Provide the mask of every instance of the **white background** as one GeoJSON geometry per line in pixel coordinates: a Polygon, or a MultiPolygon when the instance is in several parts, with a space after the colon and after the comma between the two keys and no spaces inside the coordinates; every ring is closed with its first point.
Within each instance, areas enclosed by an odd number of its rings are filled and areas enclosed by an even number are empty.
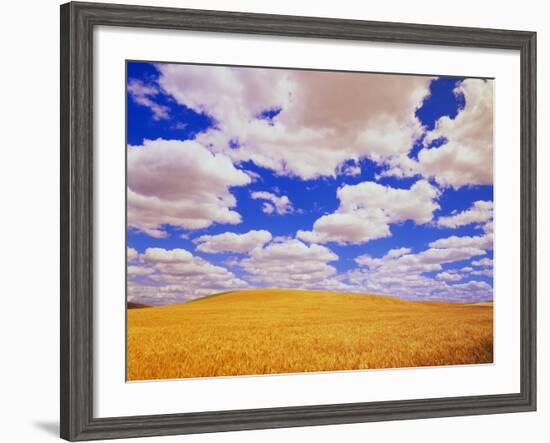
{"type": "MultiPolygon", "coordinates": [[[[58,140],[59,14],[57,1],[26,1],[4,6],[2,33],[1,101],[2,155],[0,162],[1,216],[1,265],[2,273],[0,395],[2,422],[2,440],[12,442],[41,442],[55,439],[58,431],[58,274],[58,208],[58,140]]],[[[159,438],[146,441],[220,442],[333,441],[360,441],[371,440],[420,442],[509,441],[545,441],[549,435],[544,430],[550,418],[549,406],[550,392],[544,375],[548,370],[550,351],[545,344],[549,329],[540,319],[547,316],[548,304],[544,296],[549,283],[543,273],[548,261],[549,240],[542,228],[550,217],[550,201],[544,198],[544,191],[550,184],[550,180],[542,167],[550,161],[550,154],[546,151],[550,138],[544,130],[544,122],[550,119],[548,87],[542,80],[548,70],[550,37],[549,18],[542,2],[526,0],[505,5],[494,2],[464,1],[451,7],[442,1],[388,1],[367,3],[352,1],[299,2],[290,0],[265,3],[242,0],[197,0],[193,1],[157,1],[158,5],[365,19],[534,30],[538,31],[539,172],[539,412],[533,413],[335,426],[159,438]]]]}

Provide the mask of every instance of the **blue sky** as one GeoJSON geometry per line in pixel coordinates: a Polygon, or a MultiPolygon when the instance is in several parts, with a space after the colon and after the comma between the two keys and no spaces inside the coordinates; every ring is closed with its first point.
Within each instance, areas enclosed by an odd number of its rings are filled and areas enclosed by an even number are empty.
{"type": "Polygon", "coordinates": [[[386,294],[413,299],[471,301],[492,300],[492,154],[492,80],[310,71],[127,62],[128,219],[128,296],[135,301],[156,304],[174,303],[226,290],[260,287],[288,287],[386,294]]]}

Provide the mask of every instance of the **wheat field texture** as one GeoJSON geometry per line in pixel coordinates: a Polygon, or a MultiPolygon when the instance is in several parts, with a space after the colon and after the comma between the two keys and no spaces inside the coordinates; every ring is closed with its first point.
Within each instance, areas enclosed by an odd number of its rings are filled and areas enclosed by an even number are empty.
{"type": "Polygon", "coordinates": [[[493,303],[472,304],[410,301],[384,296],[334,292],[273,289],[259,289],[224,293],[180,304],[127,310],[127,379],[131,381],[186,378],[290,373],[490,363],[493,359],[493,303]]]}

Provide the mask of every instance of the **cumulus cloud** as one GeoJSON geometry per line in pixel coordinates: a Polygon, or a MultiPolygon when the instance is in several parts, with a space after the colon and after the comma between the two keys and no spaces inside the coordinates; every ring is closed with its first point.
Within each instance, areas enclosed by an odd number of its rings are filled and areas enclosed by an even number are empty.
{"type": "Polygon", "coordinates": [[[471,298],[476,297],[478,294],[486,299],[491,299],[493,289],[491,285],[483,281],[471,280],[470,281],[463,283],[451,285],[452,289],[456,294],[460,294],[464,297],[471,298]]]}
{"type": "Polygon", "coordinates": [[[493,217],[493,201],[476,201],[469,209],[453,215],[441,217],[438,219],[437,224],[439,227],[456,228],[476,223],[481,224],[489,222],[493,217]]]}
{"type": "Polygon", "coordinates": [[[440,192],[425,180],[419,180],[409,189],[398,189],[368,181],[353,185],[345,185],[338,190],[337,195],[340,202],[340,211],[347,212],[364,209],[379,209],[387,215],[390,222],[412,220],[419,224],[423,224],[431,221],[434,211],[440,208],[436,200],[440,192]]]}
{"type": "Polygon", "coordinates": [[[233,209],[236,205],[236,200],[230,191],[230,187],[247,185],[252,181],[247,174],[236,168],[228,158],[222,154],[213,154],[201,145],[193,141],[168,141],[160,139],[154,141],[146,140],[142,146],[128,148],[128,225],[153,237],[163,237],[167,235],[162,225],[169,225],[186,229],[198,229],[208,227],[213,223],[228,224],[237,224],[241,222],[241,216],[233,209]]]}
{"type": "Polygon", "coordinates": [[[417,160],[412,159],[405,152],[387,159],[388,168],[379,176],[411,177],[418,175],[435,179],[440,186],[458,188],[469,185],[488,185],[493,183],[493,80],[467,79],[458,84],[454,90],[455,94],[464,96],[465,104],[454,119],[447,116],[440,117],[433,130],[427,132],[423,140],[424,147],[418,153],[417,160]],[[438,147],[429,147],[436,140],[440,140],[444,143],[438,147]]]}
{"type": "Polygon", "coordinates": [[[137,259],[139,254],[138,253],[136,249],[129,247],[127,249],[127,258],[128,262],[131,262],[137,259]]]}
{"type": "Polygon", "coordinates": [[[443,266],[487,254],[484,249],[469,246],[444,249],[440,248],[432,248],[416,253],[402,248],[390,250],[385,256],[377,258],[366,255],[358,256],[355,261],[362,267],[348,272],[346,282],[356,286],[362,286],[366,291],[410,298],[470,301],[477,300],[486,300],[492,298],[492,287],[485,282],[471,281],[458,284],[453,283],[464,279],[460,270],[443,270],[443,266]],[[436,271],[435,277],[425,275],[436,271]]]}
{"type": "Polygon", "coordinates": [[[161,93],[158,87],[154,85],[145,85],[142,81],[133,79],[128,82],[127,87],[128,93],[137,104],[144,106],[150,109],[153,114],[154,120],[169,119],[169,108],[154,101],[153,98],[161,93]]]}
{"type": "Polygon", "coordinates": [[[344,163],[338,167],[337,172],[338,175],[350,176],[353,177],[361,175],[362,170],[360,165],[358,164],[346,164],[344,163]]]}
{"type": "Polygon", "coordinates": [[[430,243],[429,246],[433,248],[454,248],[471,247],[483,249],[488,250],[493,248],[493,234],[486,234],[479,236],[453,236],[436,240],[430,243]]]}
{"type": "Polygon", "coordinates": [[[262,205],[262,212],[264,212],[266,214],[272,214],[275,210],[275,208],[271,203],[265,202],[262,205]]]}
{"type": "Polygon", "coordinates": [[[138,276],[149,275],[153,273],[154,273],[154,269],[148,268],[149,267],[131,265],[127,267],[127,272],[128,276],[138,276]]]}
{"type": "Polygon", "coordinates": [[[492,300],[492,286],[484,282],[474,280],[464,283],[456,283],[433,278],[420,274],[406,274],[394,276],[390,274],[374,274],[367,270],[358,269],[348,272],[348,280],[351,284],[362,287],[364,292],[369,292],[377,294],[385,294],[415,300],[435,300],[468,302],[492,300]]]}
{"type": "Polygon", "coordinates": [[[476,270],[471,272],[472,275],[481,276],[492,277],[493,275],[493,270],[491,269],[483,269],[481,270],[476,270]]]}
{"type": "Polygon", "coordinates": [[[429,92],[429,84],[432,78],[421,76],[396,76],[377,74],[202,66],[161,64],[156,67],[160,73],[158,82],[163,91],[178,102],[198,112],[209,114],[217,123],[216,127],[198,135],[196,139],[217,152],[223,152],[237,162],[251,160],[258,165],[272,170],[281,175],[290,175],[308,179],[345,173],[358,174],[357,168],[341,168],[344,162],[365,157],[378,161],[409,151],[414,141],[423,131],[414,111],[429,92]],[[262,112],[274,109],[281,111],[271,119],[261,118],[262,112]],[[238,147],[229,145],[238,139],[238,147]]]}
{"type": "Polygon", "coordinates": [[[416,254],[410,253],[398,257],[386,256],[382,258],[373,258],[368,255],[359,256],[355,260],[359,265],[366,266],[372,269],[390,268],[400,272],[412,272],[419,273],[442,270],[441,265],[444,264],[465,260],[476,256],[485,255],[486,251],[482,249],[473,247],[462,247],[458,248],[442,249],[431,248],[416,254]]]}
{"type": "Polygon", "coordinates": [[[184,249],[178,249],[148,248],[144,253],[139,255],[140,266],[130,266],[128,270],[128,298],[132,301],[154,304],[161,304],[181,302],[202,296],[233,289],[242,289],[248,286],[247,282],[240,279],[224,267],[214,265],[184,249]]]}
{"type": "MultiPolygon", "coordinates": [[[[153,84],[130,80],[127,91],[135,102],[150,109],[155,120],[169,118],[169,108],[158,103],[160,94],[212,118],[213,126],[188,141],[145,140],[142,146],[128,146],[128,227],[157,238],[168,236],[168,227],[176,228],[184,239],[191,230],[206,229],[214,224],[235,225],[242,222],[232,189],[261,181],[260,174],[248,170],[250,161],[277,174],[306,180],[339,176],[357,177],[362,173],[360,159],[367,158],[387,168],[378,176],[419,177],[410,188],[396,188],[372,182],[341,186],[337,191],[338,209],[322,216],[295,234],[295,238],[276,237],[264,230],[200,236],[194,240],[198,252],[248,254],[230,258],[220,267],[184,249],[147,248],[142,254],[128,247],[128,291],[130,299],[147,303],[176,302],[230,289],[263,286],[372,292],[414,298],[470,300],[491,299],[493,287],[479,280],[466,281],[468,276],[492,276],[492,269],[485,259],[472,262],[472,266],[452,270],[448,267],[483,256],[493,247],[493,207],[491,201],[476,201],[468,210],[434,219],[442,187],[459,187],[492,183],[493,81],[466,80],[456,85],[455,93],[464,96],[465,104],[455,118],[441,117],[427,134],[414,113],[429,92],[430,77],[426,77],[160,64],[158,80],[153,84]],[[483,233],[477,236],[452,236],[431,241],[427,250],[415,252],[405,247],[391,249],[381,258],[362,255],[355,259],[358,268],[338,274],[335,263],[339,257],[324,243],[361,244],[392,235],[391,225],[411,220],[418,225],[432,224],[446,229],[474,225],[483,233]],[[409,155],[414,142],[424,143],[415,159],[409,155]],[[439,147],[430,147],[435,140],[443,140],[439,147]]],[[[282,215],[296,211],[290,199],[275,187],[268,191],[257,191],[250,194],[264,213],[282,215]]]]}
{"type": "Polygon", "coordinates": [[[191,261],[193,259],[193,255],[185,249],[178,248],[170,250],[167,250],[163,248],[147,248],[144,254],[140,254],[140,258],[143,262],[156,264],[161,263],[179,263],[191,261]]]}
{"type": "MultiPolygon", "coordinates": [[[[398,248],[389,250],[383,257],[373,257],[369,255],[361,255],[354,260],[361,267],[347,272],[347,283],[357,286],[362,286],[369,291],[409,298],[468,301],[485,300],[492,299],[492,286],[484,282],[466,279],[467,274],[480,275],[488,275],[488,273],[473,274],[474,268],[468,266],[456,269],[448,269],[449,266],[484,255],[492,248],[492,236],[487,234],[477,237],[459,237],[455,236],[436,240],[431,242],[428,249],[415,253],[409,248],[398,248]]],[[[478,261],[486,263],[485,258],[478,261]]]]}
{"type": "Polygon", "coordinates": [[[336,212],[323,216],[314,222],[312,231],[298,230],[297,237],[305,241],[316,243],[336,242],[341,243],[365,243],[374,239],[386,237],[391,235],[389,224],[408,220],[412,220],[419,224],[423,224],[432,220],[434,211],[440,207],[436,201],[439,196],[439,190],[424,180],[419,180],[409,189],[398,189],[371,182],[363,182],[356,185],[345,185],[336,192],[340,203],[336,212]]]}
{"type": "Polygon", "coordinates": [[[246,253],[269,242],[272,238],[271,233],[265,230],[252,230],[243,234],[228,232],[217,235],[203,235],[194,240],[197,245],[196,250],[201,252],[212,253],[229,252],[246,253]]]}
{"type": "Polygon", "coordinates": [[[395,248],[388,251],[385,256],[387,258],[391,258],[395,259],[405,255],[409,254],[413,251],[409,248],[401,247],[403,248],[395,248]]]}
{"type": "Polygon", "coordinates": [[[329,279],[336,274],[336,268],[328,263],[338,260],[338,256],[328,248],[320,245],[307,245],[296,239],[290,239],[271,244],[263,248],[257,248],[251,251],[249,257],[242,260],[240,265],[250,276],[251,280],[260,285],[287,288],[299,288],[318,289],[332,285],[337,285],[337,281],[329,279]]]}
{"type": "Polygon", "coordinates": [[[348,243],[355,244],[365,243],[375,239],[387,237],[391,235],[389,227],[388,218],[382,211],[375,209],[362,209],[349,212],[336,212],[329,215],[322,216],[314,222],[312,231],[298,230],[296,236],[300,239],[309,243],[320,243],[335,242],[340,244],[344,244],[348,243]]]}
{"type": "Polygon", "coordinates": [[[437,274],[436,275],[436,279],[440,280],[449,281],[458,281],[462,279],[463,278],[461,274],[455,273],[446,272],[442,272],[437,274]]]}
{"type": "Polygon", "coordinates": [[[493,265],[493,260],[488,258],[485,258],[480,260],[474,261],[472,263],[473,266],[484,267],[492,267],[493,265]]]}
{"type": "Polygon", "coordinates": [[[251,192],[251,198],[257,200],[268,200],[263,205],[262,209],[264,213],[270,214],[274,212],[280,215],[283,215],[294,211],[293,205],[287,196],[278,196],[272,193],[263,191],[251,192]]]}
{"type": "Polygon", "coordinates": [[[424,140],[426,146],[434,140],[443,138],[447,140],[441,147],[421,150],[418,155],[419,169],[425,175],[432,176],[442,185],[457,188],[465,185],[488,184],[493,184],[493,80],[465,79],[456,88],[454,93],[464,95],[465,101],[465,106],[454,119],[444,115],[438,120],[433,131],[428,132],[424,140]]]}

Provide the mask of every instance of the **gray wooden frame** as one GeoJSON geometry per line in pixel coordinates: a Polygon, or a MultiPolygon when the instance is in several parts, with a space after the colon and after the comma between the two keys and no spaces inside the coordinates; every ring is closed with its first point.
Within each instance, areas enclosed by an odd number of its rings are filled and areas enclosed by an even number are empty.
{"type": "Polygon", "coordinates": [[[536,33],[530,32],[288,16],[88,3],[69,3],[61,6],[61,290],[61,437],[70,441],[303,426],[528,411],[536,410],[536,33]],[[521,207],[521,361],[521,392],[493,395],[276,408],[141,416],[93,418],[93,308],[93,176],[92,172],[93,144],[92,61],[93,29],[97,25],[258,34],[284,36],[456,46],[465,47],[510,49],[519,51],[521,59],[521,207]]]}

